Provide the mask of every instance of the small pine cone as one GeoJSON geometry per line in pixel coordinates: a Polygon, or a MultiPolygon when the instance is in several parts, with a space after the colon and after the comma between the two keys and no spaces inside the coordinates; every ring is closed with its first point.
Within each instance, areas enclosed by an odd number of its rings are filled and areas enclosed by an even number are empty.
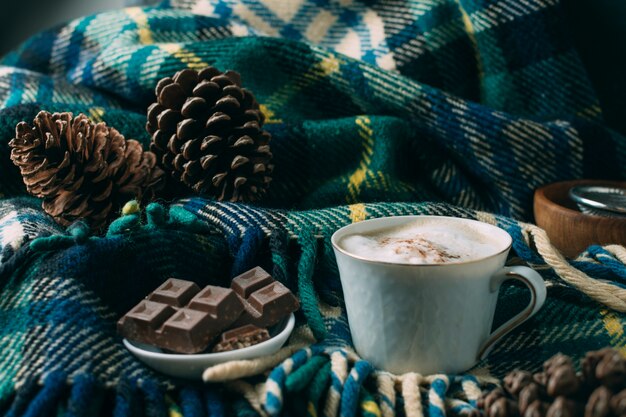
{"type": "Polygon", "coordinates": [[[183,183],[196,192],[215,196],[218,200],[239,201],[254,201],[262,197],[270,183],[273,167],[270,163],[272,156],[269,144],[271,135],[262,129],[264,117],[252,93],[241,86],[240,76],[236,72],[228,71],[223,73],[212,67],[208,67],[199,72],[188,68],[178,72],[173,76],[160,80],[156,88],[157,102],[149,107],[146,129],[152,137],[151,149],[157,156],[159,165],[175,179],[183,183]]]}
{"type": "Polygon", "coordinates": [[[140,143],[134,140],[126,140],[116,129],[109,127],[104,123],[93,123],[83,113],[74,118],[72,113],[51,113],[40,111],[31,125],[21,121],[16,128],[16,137],[10,141],[11,159],[20,170],[29,193],[43,199],[42,208],[61,225],[67,226],[79,219],[87,220],[94,231],[100,229],[119,207],[129,199],[147,197],[160,185],[163,172],[156,166],[156,156],[150,152],[144,152],[140,143]]]}

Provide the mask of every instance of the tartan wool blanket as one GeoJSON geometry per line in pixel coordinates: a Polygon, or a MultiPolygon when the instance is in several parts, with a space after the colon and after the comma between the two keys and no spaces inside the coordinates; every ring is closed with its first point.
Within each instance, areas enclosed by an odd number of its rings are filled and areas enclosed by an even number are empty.
{"type": "MultiPolygon", "coordinates": [[[[0,255],[0,413],[9,416],[67,415],[162,416],[410,416],[475,415],[479,390],[515,367],[537,370],[543,361],[559,351],[579,358],[585,351],[611,345],[626,350],[626,250],[621,246],[591,247],[574,260],[565,260],[549,243],[544,232],[530,223],[533,189],[550,182],[576,178],[626,179],[626,139],[603,126],[601,109],[568,35],[558,0],[172,0],[154,8],[134,8],[88,16],[34,36],[0,63],[0,255]],[[200,69],[207,65],[240,71],[245,86],[255,93],[266,116],[275,165],[274,178],[267,197],[255,205],[217,202],[200,196],[151,203],[140,212],[119,217],[102,236],[91,235],[81,222],[64,231],[41,210],[41,202],[27,196],[18,170],[10,163],[8,143],[19,120],[31,120],[39,110],[81,112],[147,144],[146,108],[153,100],[156,81],[186,67],[200,69]],[[539,313],[507,337],[476,367],[464,375],[394,375],[375,369],[352,350],[330,235],[341,226],[368,218],[407,214],[435,214],[479,219],[506,229],[514,238],[512,263],[523,262],[537,269],[548,282],[548,300],[539,313]],[[298,294],[303,308],[297,313],[298,326],[287,345],[275,356],[217,365],[206,370],[203,381],[174,380],[148,369],[127,352],[115,332],[115,320],[166,278],[173,277],[226,286],[230,277],[259,264],[298,294]]],[[[500,321],[520,310],[527,300],[524,289],[511,284],[502,292],[497,315],[500,321]]]]}

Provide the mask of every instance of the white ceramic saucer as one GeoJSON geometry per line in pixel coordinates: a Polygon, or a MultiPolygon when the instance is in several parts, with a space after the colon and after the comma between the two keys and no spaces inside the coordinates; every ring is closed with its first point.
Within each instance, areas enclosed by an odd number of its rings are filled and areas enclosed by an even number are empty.
{"type": "Polygon", "coordinates": [[[176,354],[164,353],[158,348],[153,346],[130,341],[124,338],[123,342],[127,349],[141,361],[150,367],[169,376],[190,379],[201,379],[205,369],[213,365],[229,361],[251,359],[272,354],[278,351],[288,339],[295,325],[295,316],[291,313],[290,316],[280,324],[274,327],[270,333],[272,337],[268,340],[252,346],[227,352],[195,354],[176,354]]]}

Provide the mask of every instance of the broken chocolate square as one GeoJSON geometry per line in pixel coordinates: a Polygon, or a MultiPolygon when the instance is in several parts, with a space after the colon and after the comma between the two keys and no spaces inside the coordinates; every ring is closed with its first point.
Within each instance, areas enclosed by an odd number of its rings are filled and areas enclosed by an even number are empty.
{"type": "Polygon", "coordinates": [[[268,330],[264,328],[260,328],[253,325],[247,325],[226,331],[222,334],[220,342],[213,348],[213,352],[221,352],[230,351],[247,347],[260,343],[269,339],[270,337],[268,330]]]}

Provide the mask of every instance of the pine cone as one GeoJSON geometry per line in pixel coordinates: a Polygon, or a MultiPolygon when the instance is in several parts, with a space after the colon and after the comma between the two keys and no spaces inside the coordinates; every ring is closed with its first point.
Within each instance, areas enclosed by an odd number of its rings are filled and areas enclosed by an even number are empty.
{"type": "Polygon", "coordinates": [[[196,192],[215,196],[218,200],[241,201],[253,201],[259,199],[266,192],[273,167],[270,162],[272,156],[269,145],[270,134],[262,129],[264,117],[252,93],[241,86],[240,75],[230,71],[223,73],[211,66],[199,72],[189,69],[177,72],[173,77],[160,80],[156,88],[157,101],[149,107],[146,129],[152,137],[151,149],[157,156],[159,164],[175,179],[180,181],[196,192]]]}
{"type": "Polygon", "coordinates": [[[16,137],[9,142],[12,162],[19,167],[28,192],[36,197],[43,198],[42,208],[61,225],[67,226],[79,219],[85,219],[94,230],[100,229],[126,200],[134,198],[148,198],[160,184],[163,173],[156,165],[156,156],[150,152],[144,152],[140,143],[135,140],[126,140],[117,130],[102,123],[93,123],[83,113],[74,118],[72,113],[50,113],[42,110],[35,118],[32,127],[26,122],[20,122],[16,127],[16,137]]]}
{"type": "Polygon", "coordinates": [[[619,417],[626,416],[626,359],[615,349],[608,348],[597,351],[588,352],[581,362],[582,373],[577,375],[572,358],[562,354],[557,354],[544,363],[543,371],[535,374],[520,370],[511,371],[503,380],[503,387],[484,394],[477,405],[484,410],[486,417],[578,417],[619,417]]]}

